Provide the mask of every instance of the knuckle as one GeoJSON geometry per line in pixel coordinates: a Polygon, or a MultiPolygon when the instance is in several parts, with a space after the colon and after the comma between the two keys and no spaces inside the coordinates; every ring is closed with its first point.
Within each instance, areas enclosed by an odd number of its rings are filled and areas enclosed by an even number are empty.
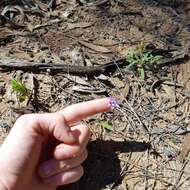
{"type": "Polygon", "coordinates": [[[54,112],[56,113],[53,113],[53,118],[54,116],[56,121],[61,123],[65,123],[65,120],[62,114],[58,112],[54,112]]]}
{"type": "Polygon", "coordinates": [[[75,152],[74,156],[75,154],[77,156],[82,154],[82,150],[80,146],[76,146],[74,152],[75,152]]]}
{"type": "Polygon", "coordinates": [[[28,119],[30,116],[30,114],[24,114],[26,115],[21,115],[18,119],[17,121],[24,121],[28,120],[28,119]]]}
{"type": "Polygon", "coordinates": [[[16,124],[17,124],[21,126],[25,125],[29,125],[27,124],[31,123],[32,120],[32,123],[36,122],[36,116],[35,118],[34,114],[26,114],[21,116],[17,119],[16,124]]]}
{"type": "Polygon", "coordinates": [[[70,165],[68,164],[67,163],[65,160],[63,160],[59,162],[58,168],[59,170],[70,169],[70,165]]]}

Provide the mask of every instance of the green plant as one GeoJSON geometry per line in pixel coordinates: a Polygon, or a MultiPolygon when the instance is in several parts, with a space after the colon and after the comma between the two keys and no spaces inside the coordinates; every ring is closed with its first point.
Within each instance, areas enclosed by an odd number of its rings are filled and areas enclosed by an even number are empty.
{"type": "Polygon", "coordinates": [[[27,89],[25,85],[19,81],[15,80],[17,79],[12,79],[11,82],[11,86],[13,91],[18,94],[19,99],[21,102],[27,99],[29,99],[30,95],[31,95],[31,91],[28,89],[27,89]]]}
{"type": "Polygon", "coordinates": [[[171,141],[174,142],[172,143],[176,145],[177,144],[177,140],[176,137],[171,137],[171,141]]]}
{"type": "Polygon", "coordinates": [[[111,125],[106,121],[101,121],[100,123],[101,127],[110,131],[113,131],[112,125],[111,125]]]}
{"type": "Polygon", "coordinates": [[[126,57],[126,60],[128,64],[129,62],[129,67],[136,66],[142,79],[145,79],[145,64],[148,63],[153,63],[161,59],[163,57],[159,55],[153,55],[151,50],[147,50],[147,45],[143,45],[141,44],[135,49],[130,49],[126,57]]]}

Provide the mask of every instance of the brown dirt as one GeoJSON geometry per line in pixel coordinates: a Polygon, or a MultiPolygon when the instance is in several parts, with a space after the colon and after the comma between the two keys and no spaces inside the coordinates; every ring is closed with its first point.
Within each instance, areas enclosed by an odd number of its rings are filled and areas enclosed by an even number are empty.
{"type": "MultiPolygon", "coordinates": [[[[87,100],[108,96],[116,96],[120,101],[121,108],[113,113],[101,114],[86,120],[93,133],[89,147],[89,157],[85,164],[85,175],[78,183],[63,189],[100,190],[139,190],[143,189],[158,190],[164,189],[175,190],[188,190],[190,183],[189,177],[190,173],[189,156],[185,157],[185,163],[180,162],[179,155],[186,131],[190,121],[190,65],[189,58],[176,63],[172,62],[162,67],[146,68],[146,80],[143,80],[125,66],[112,73],[106,73],[103,79],[99,76],[89,78],[80,75],[80,79],[65,73],[61,73],[54,75],[48,71],[40,74],[20,71],[0,72],[0,104],[1,108],[0,139],[2,143],[9,130],[7,125],[11,127],[20,114],[32,112],[52,112],[63,108],[68,105],[87,100]],[[20,104],[15,94],[11,89],[10,81],[13,77],[22,81],[34,92],[29,104],[24,103],[20,104]],[[110,131],[101,127],[101,121],[108,122],[114,129],[110,131]],[[89,89],[83,93],[84,87],[89,89]]],[[[14,28],[9,24],[4,25],[0,24],[0,56],[2,61],[12,59],[27,60],[32,62],[57,63],[64,62],[68,64],[88,66],[98,65],[121,58],[125,57],[130,47],[137,47],[141,42],[152,44],[163,51],[174,50],[178,52],[190,49],[190,3],[184,0],[166,1],[145,1],[135,0],[121,1],[111,0],[98,6],[83,4],[78,1],[69,1],[61,0],[51,13],[51,17],[46,17],[35,14],[27,13],[24,20],[18,13],[14,19],[15,22],[25,26],[25,28],[14,28]],[[62,19],[59,22],[33,30],[38,24],[45,24],[56,18],[62,19]],[[62,17],[68,10],[72,13],[67,17],[62,17]]],[[[169,54],[163,53],[164,59],[169,54]]],[[[1,9],[6,5],[1,4],[1,9]]],[[[45,10],[46,5],[42,4],[45,10]]]]}

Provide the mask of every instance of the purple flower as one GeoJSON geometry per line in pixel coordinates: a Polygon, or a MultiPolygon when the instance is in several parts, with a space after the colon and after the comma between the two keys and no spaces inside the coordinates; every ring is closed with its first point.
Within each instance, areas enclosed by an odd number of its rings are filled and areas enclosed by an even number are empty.
{"type": "Polygon", "coordinates": [[[120,107],[118,101],[113,97],[109,97],[109,104],[112,110],[120,107]]]}

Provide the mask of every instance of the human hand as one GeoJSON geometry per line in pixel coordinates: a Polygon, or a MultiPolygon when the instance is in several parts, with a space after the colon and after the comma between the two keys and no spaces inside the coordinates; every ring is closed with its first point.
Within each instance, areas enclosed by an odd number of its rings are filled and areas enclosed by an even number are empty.
{"type": "Polygon", "coordinates": [[[60,185],[72,183],[80,179],[83,174],[83,170],[80,164],[87,158],[87,153],[86,146],[90,136],[89,128],[83,124],[76,124],[81,120],[96,113],[108,111],[114,107],[112,98],[105,98],[72,105],[56,113],[38,114],[34,114],[24,115],[19,118],[10,132],[6,140],[0,148],[0,186],[2,190],[55,190],[60,185]]]}

